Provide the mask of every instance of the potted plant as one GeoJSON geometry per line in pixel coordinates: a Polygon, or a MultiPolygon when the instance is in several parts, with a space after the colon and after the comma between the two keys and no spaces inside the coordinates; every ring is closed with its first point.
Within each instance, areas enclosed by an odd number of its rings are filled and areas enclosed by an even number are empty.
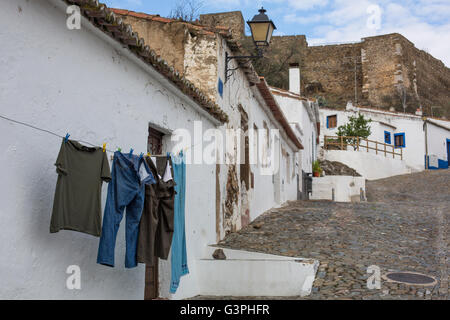
{"type": "Polygon", "coordinates": [[[320,164],[318,160],[317,160],[313,162],[313,176],[316,177],[320,177],[322,173],[322,167],[321,169],[320,164]]]}

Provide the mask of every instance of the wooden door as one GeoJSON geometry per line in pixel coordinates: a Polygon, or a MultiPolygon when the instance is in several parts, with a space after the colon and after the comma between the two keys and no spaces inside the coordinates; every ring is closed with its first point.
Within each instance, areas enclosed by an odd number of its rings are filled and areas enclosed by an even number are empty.
{"type": "Polygon", "coordinates": [[[450,169],[450,139],[446,139],[447,145],[447,158],[448,166],[450,169]]]}
{"type": "MultiPolygon", "coordinates": [[[[145,277],[145,285],[144,300],[150,300],[155,299],[159,297],[159,259],[155,257],[154,262],[152,265],[146,264],[145,277]]],[[[162,138],[164,134],[155,129],[149,127],[148,144],[148,152],[153,155],[160,155],[162,152],[162,138]]]]}

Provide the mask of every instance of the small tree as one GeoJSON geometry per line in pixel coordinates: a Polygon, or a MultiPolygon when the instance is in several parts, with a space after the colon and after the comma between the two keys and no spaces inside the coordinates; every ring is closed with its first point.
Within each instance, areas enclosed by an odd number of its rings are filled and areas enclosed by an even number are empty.
{"type": "Polygon", "coordinates": [[[370,125],[369,124],[373,121],[370,119],[366,119],[362,114],[358,114],[358,116],[351,116],[348,123],[344,125],[338,127],[337,135],[340,137],[344,136],[351,137],[357,137],[355,138],[344,138],[345,143],[348,144],[350,143],[355,145],[359,137],[365,139],[369,137],[371,133],[370,125]]]}
{"type": "Polygon", "coordinates": [[[197,19],[198,19],[200,11],[205,3],[201,0],[178,0],[171,12],[169,18],[182,20],[188,22],[192,22],[197,19]]]}

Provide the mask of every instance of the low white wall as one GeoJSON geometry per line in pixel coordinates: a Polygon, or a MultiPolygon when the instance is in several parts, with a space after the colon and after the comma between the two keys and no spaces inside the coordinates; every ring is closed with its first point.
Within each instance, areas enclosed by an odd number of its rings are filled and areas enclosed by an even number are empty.
{"type": "Polygon", "coordinates": [[[393,176],[411,173],[413,170],[403,161],[399,159],[394,159],[381,155],[377,155],[361,151],[324,150],[324,159],[327,160],[340,162],[354,169],[367,180],[374,180],[381,179],[393,176]]]}
{"type": "Polygon", "coordinates": [[[333,200],[333,188],[334,190],[334,201],[339,202],[351,202],[353,197],[357,197],[359,200],[361,188],[365,192],[365,178],[361,177],[343,176],[328,176],[324,177],[318,178],[313,178],[311,200],[333,200]]]}
{"type": "Polygon", "coordinates": [[[221,296],[305,296],[310,294],[317,270],[319,264],[319,260],[280,256],[237,250],[226,249],[222,248],[226,256],[226,260],[216,260],[212,258],[212,254],[217,247],[208,247],[206,251],[205,259],[197,261],[197,268],[199,272],[199,279],[200,291],[202,295],[221,296]]]}

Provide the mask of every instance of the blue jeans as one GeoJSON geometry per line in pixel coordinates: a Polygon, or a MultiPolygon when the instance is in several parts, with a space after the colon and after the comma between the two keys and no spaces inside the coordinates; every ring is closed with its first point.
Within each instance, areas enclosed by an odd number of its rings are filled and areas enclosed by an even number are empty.
{"type": "Polygon", "coordinates": [[[187,259],[185,225],[185,198],[186,176],[186,166],[183,154],[179,156],[173,156],[172,159],[174,175],[174,179],[176,183],[175,188],[176,194],[174,204],[174,231],[171,252],[171,278],[170,293],[174,294],[177,290],[180,283],[180,278],[189,273],[187,259]]]}
{"type": "Polygon", "coordinates": [[[112,168],[111,181],[109,184],[104,214],[103,223],[98,252],[97,263],[112,267],[114,267],[114,260],[115,246],[118,229],[126,207],[126,244],[125,267],[132,268],[137,266],[137,245],[139,225],[143,210],[145,193],[145,184],[152,184],[156,183],[153,175],[148,167],[144,158],[130,154],[124,154],[120,152],[115,152],[112,168]],[[139,171],[143,164],[148,176],[142,180],[139,171]]]}

